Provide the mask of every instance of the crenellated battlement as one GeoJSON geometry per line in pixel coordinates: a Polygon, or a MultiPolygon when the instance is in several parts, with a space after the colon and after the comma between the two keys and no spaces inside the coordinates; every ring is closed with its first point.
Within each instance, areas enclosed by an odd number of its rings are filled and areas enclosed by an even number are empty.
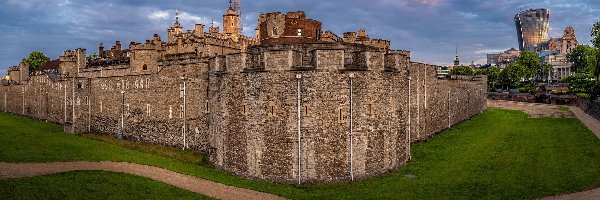
{"type": "Polygon", "coordinates": [[[214,73],[226,73],[271,72],[316,70],[321,71],[396,71],[407,68],[411,63],[408,51],[393,51],[387,52],[379,51],[375,48],[367,48],[359,45],[342,43],[332,44],[327,45],[321,44],[283,45],[261,46],[253,48],[248,52],[217,56],[209,58],[209,70],[214,73]]]}

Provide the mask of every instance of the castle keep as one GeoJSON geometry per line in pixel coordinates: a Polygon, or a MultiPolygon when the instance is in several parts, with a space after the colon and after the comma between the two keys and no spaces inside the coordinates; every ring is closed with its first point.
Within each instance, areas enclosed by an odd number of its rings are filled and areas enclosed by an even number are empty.
{"type": "Polygon", "coordinates": [[[98,58],[87,61],[85,48],[67,51],[57,60],[46,63],[36,71],[29,72],[26,63],[9,69],[10,80],[4,80],[0,92],[0,108],[5,112],[15,113],[65,125],[65,130],[71,132],[122,133],[128,139],[200,151],[208,154],[211,162],[220,169],[241,176],[255,179],[297,184],[348,181],[372,176],[396,169],[410,159],[410,143],[429,137],[484,110],[486,99],[486,77],[460,77],[456,79],[437,79],[434,66],[410,61],[410,52],[389,50],[390,41],[369,38],[365,30],[345,33],[340,37],[330,31],[322,31],[321,22],[307,18],[304,12],[276,13],[260,14],[255,38],[241,35],[239,4],[236,0],[223,15],[223,33],[218,27],[210,26],[207,33],[203,24],[196,24],[193,30],[184,31],[177,20],[167,31],[168,39],[164,42],[157,34],[143,43],[130,43],[127,50],[118,42],[108,50],[101,44],[98,50],[98,58]]]}

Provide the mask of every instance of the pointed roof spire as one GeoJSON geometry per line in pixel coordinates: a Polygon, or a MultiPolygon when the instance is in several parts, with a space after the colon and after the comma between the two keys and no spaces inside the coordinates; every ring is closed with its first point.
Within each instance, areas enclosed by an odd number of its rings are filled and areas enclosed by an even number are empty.
{"type": "Polygon", "coordinates": [[[460,64],[458,52],[458,44],[456,47],[455,53],[454,66],[459,66],[460,64]]]}
{"type": "Polygon", "coordinates": [[[176,20],[172,27],[181,27],[180,23],[179,22],[179,16],[180,10],[178,9],[176,9],[176,20]]]}

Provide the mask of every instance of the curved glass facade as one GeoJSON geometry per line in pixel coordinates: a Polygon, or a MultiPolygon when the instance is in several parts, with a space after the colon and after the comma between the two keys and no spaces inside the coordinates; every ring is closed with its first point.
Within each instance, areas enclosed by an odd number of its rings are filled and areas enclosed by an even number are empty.
{"type": "Polygon", "coordinates": [[[537,45],[544,42],[548,41],[549,19],[550,13],[548,9],[539,8],[535,9],[531,9],[522,11],[518,13],[515,17],[515,22],[517,30],[519,43],[519,47],[521,51],[525,50],[532,49],[537,45]]]}

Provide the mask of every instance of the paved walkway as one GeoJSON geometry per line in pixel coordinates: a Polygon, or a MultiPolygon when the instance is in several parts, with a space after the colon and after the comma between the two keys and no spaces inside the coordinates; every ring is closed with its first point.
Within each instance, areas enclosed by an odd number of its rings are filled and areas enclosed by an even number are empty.
{"type": "Polygon", "coordinates": [[[144,177],[159,181],[187,190],[218,199],[234,200],[235,199],[263,199],[268,200],[285,199],[271,194],[270,194],[229,186],[195,177],[174,172],[157,167],[121,162],[61,162],[55,163],[0,163],[0,179],[7,179],[40,176],[65,172],[76,171],[105,171],[126,173],[144,177]]]}
{"type": "MultiPolygon", "coordinates": [[[[520,110],[524,111],[533,117],[564,117],[575,116],[587,127],[600,138],[600,122],[591,116],[587,114],[579,107],[569,107],[572,114],[560,113],[561,110],[559,106],[544,104],[538,104],[518,102],[504,101],[488,100],[488,106],[509,109],[520,110]]],[[[600,199],[600,188],[590,190],[581,192],[545,197],[540,199],[544,200],[561,200],[600,199]]]]}

